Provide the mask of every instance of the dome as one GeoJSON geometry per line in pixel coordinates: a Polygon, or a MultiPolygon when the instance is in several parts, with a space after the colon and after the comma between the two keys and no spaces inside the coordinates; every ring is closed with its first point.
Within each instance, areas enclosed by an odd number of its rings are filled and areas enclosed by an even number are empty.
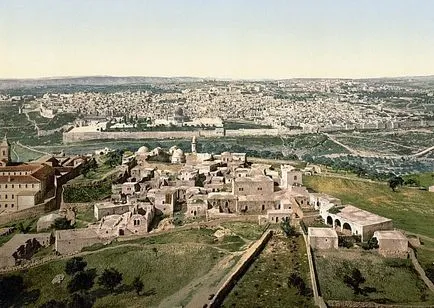
{"type": "Polygon", "coordinates": [[[149,149],[145,146],[143,146],[139,148],[136,153],[138,154],[142,154],[150,152],[149,151],[149,149]]]}
{"type": "Polygon", "coordinates": [[[173,153],[173,157],[180,158],[184,156],[184,152],[180,149],[176,149],[173,153]]]}
{"type": "Polygon", "coordinates": [[[177,106],[174,112],[174,115],[177,116],[183,116],[183,110],[182,108],[178,106],[178,108],[177,106]]]}
{"type": "Polygon", "coordinates": [[[173,146],[169,149],[169,154],[172,155],[173,155],[173,153],[179,148],[176,146],[177,145],[173,146]]]}

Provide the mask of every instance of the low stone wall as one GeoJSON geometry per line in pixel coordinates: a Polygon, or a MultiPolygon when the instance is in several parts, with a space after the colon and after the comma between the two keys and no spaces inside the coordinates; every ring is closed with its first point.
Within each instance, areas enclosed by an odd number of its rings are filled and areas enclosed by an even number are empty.
{"type": "Polygon", "coordinates": [[[434,285],[432,281],[426,276],[425,272],[419,263],[416,257],[413,249],[409,248],[409,255],[415,269],[418,273],[421,278],[424,282],[427,287],[433,292],[434,292],[434,285]]]}
{"type": "Polygon", "coordinates": [[[308,241],[307,235],[304,233],[304,229],[302,229],[303,232],[302,232],[306,247],[307,254],[311,281],[315,304],[320,307],[323,308],[327,308],[327,306],[320,294],[320,291],[318,285],[318,281],[312,251],[308,241]]]}
{"type": "Polygon", "coordinates": [[[272,230],[267,230],[261,237],[258,241],[254,243],[242,257],[235,269],[229,277],[220,288],[215,295],[211,301],[209,302],[207,307],[214,308],[220,307],[226,297],[236,284],[239,279],[241,278],[251,265],[253,262],[255,257],[262,251],[269,240],[272,236],[273,232],[272,230]]]}

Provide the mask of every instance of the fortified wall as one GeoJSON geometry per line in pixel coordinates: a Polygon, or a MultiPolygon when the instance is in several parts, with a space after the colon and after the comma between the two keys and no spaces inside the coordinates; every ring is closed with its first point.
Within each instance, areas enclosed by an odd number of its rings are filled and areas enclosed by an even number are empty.
{"type": "Polygon", "coordinates": [[[294,133],[294,131],[284,131],[277,129],[250,129],[228,130],[217,129],[215,130],[202,130],[180,131],[154,131],[132,132],[77,132],[71,131],[63,133],[63,143],[65,144],[83,141],[94,140],[104,140],[127,139],[135,139],[139,140],[144,139],[169,139],[180,138],[191,139],[193,136],[205,138],[229,136],[231,137],[240,136],[275,136],[285,134],[294,133]]]}

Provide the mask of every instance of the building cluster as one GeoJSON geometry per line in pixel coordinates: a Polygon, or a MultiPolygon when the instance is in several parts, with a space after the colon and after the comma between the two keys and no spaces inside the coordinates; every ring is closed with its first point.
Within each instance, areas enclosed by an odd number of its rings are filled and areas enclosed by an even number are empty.
{"type": "Polygon", "coordinates": [[[107,123],[114,129],[130,129],[136,127],[138,122],[147,123],[148,127],[177,125],[182,122],[186,126],[219,126],[224,121],[236,118],[248,120],[279,129],[297,128],[305,132],[351,130],[376,130],[434,126],[432,103],[433,93],[428,90],[366,80],[294,80],[262,82],[206,82],[183,85],[182,89],[168,85],[161,91],[130,91],[111,93],[87,92],[78,92],[70,94],[54,93],[35,99],[34,104],[44,117],[52,118],[58,113],[67,112],[78,113],[87,127],[90,119],[98,119],[102,123],[107,123]],[[185,111],[181,114],[173,113],[175,109],[185,111]]]}
{"type": "MultiPolygon", "coordinates": [[[[79,252],[85,247],[96,244],[106,244],[119,237],[133,237],[151,232],[155,216],[172,219],[176,213],[182,213],[185,218],[191,220],[204,220],[241,215],[257,215],[259,224],[288,222],[295,224],[302,222],[308,225],[322,221],[330,227],[326,228],[309,227],[308,232],[309,243],[313,249],[336,249],[338,245],[338,234],[359,237],[361,241],[367,241],[373,237],[377,237],[380,253],[385,256],[402,257],[407,255],[407,239],[398,231],[394,230],[391,220],[360,209],[351,205],[345,205],[338,199],[328,195],[309,192],[303,185],[303,175],[320,173],[321,169],[317,166],[309,165],[302,171],[289,165],[282,165],[279,171],[270,165],[249,163],[245,153],[229,153],[213,154],[197,152],[197,140],[193,137],[190,154],[174,146],[168,150],[157,148],[151,150],[143,146],[134,154],[123,159],[128,175],[124,182],[112,185],[112,196],[107,200],[94,204],[94,215],[97,222],[85,228],[54,231],[53,239],[56,252],[63,254],[69,254],[79,252]],[[170,163],[178,168],[167,168],[175,171],[163,170],[156,168],[154,162],[170,163]]],[[[51,227],[52,222],[60,216],[51,214],[41,218],[38,224],[38,230],[51,227]]],[[[22,260],[13,248],[3,257],[10,266],[12,260],[18,265],[22,260]]],[[[30,242],[29,252],[24,259],[28,257],[36,243],[30,242]]]]}

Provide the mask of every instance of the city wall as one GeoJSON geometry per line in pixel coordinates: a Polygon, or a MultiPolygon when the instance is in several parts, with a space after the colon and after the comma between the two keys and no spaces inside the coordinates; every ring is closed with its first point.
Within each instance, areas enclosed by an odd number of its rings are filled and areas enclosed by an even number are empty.
{"type": "Polygon", "coordinates": [[[229,137],[244,136],[275,136],[287,134],[299,134],[303,132],[301,130],[293,131],[287,130],[283,131],[278,129],[241,129],[237,130],[227,130],[224,132],[217,130],[202,130],[180,131],[155,131],[133,132],[77,132],[71,131],[63,133],[63,144],[92,140],[102,140],[125,139],[166,139],[181,138],[190,139],[194,136],[204,138],[221,137],[225,136],[229,137]]]}

